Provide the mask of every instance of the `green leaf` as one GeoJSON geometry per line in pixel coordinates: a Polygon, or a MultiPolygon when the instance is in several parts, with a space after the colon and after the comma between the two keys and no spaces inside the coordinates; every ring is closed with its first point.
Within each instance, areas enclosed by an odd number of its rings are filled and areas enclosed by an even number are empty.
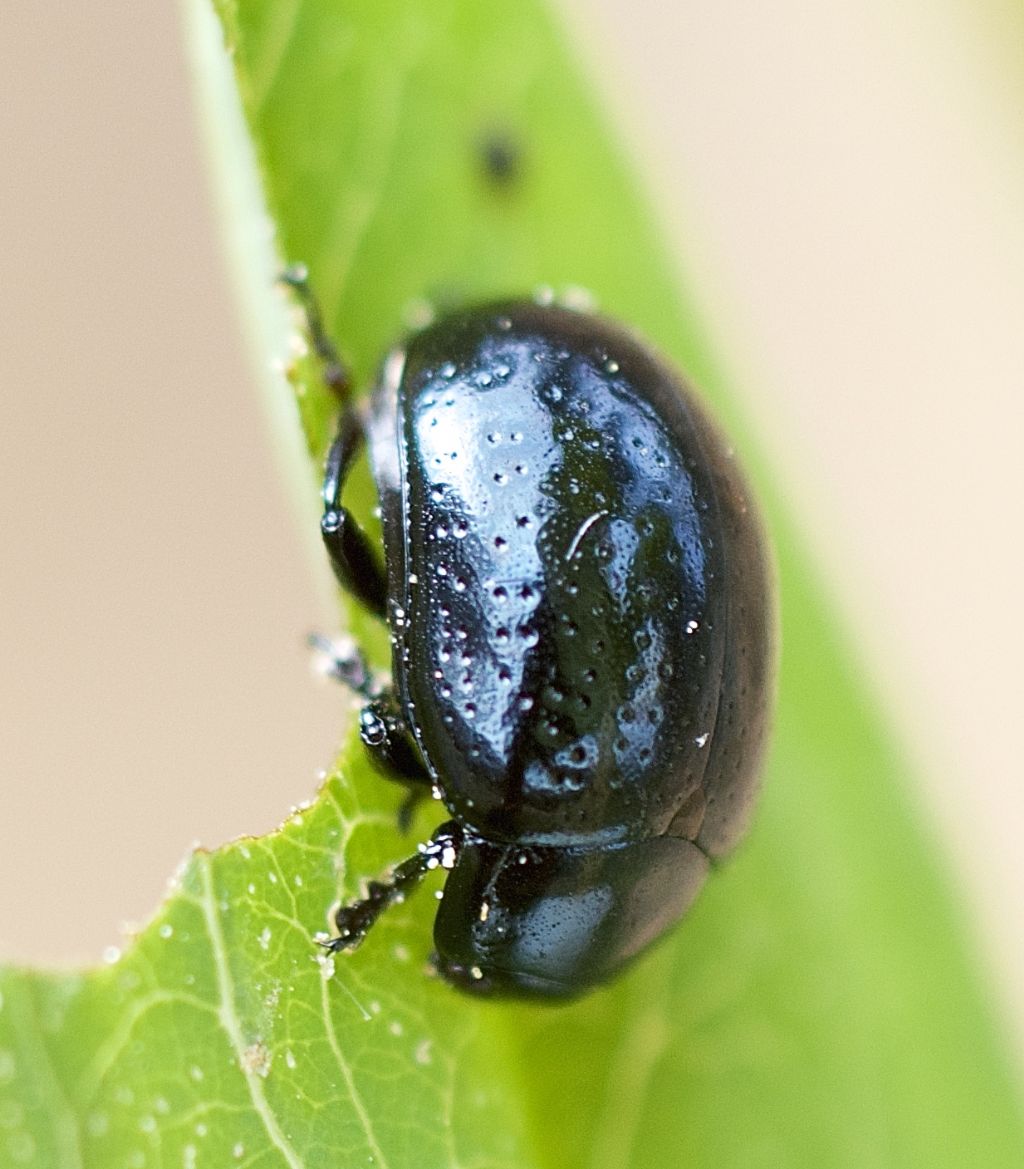
{"type": "MultiPolygon", "coordinates": [[[[971,954],[968,931],[909,795],[902,762],[847,663],[849,657],[703,339],[698,318],[557,32],[537,0],[501,6],[464,0],[222,0],[218,5],[283,258],[307,262],[333,331],[364,387],[414,306],[568,285],[588,288],[606,311],[634,323],[693,376],[727,423],[761,487],[778,547],[784,651],[776,732],[762,806],[751,839],[713,880],[684,924],[622,980],[569,1007],[475,1003],[425,975],[433,888],[391,911],[356,954],[325,962],[311,942],[331,903],[411,849],[395,832],[396,793],[350,747],[317,800],[273,834],[191,857],[161,910],[120,958],[85,974],[0,971],[0,1164],[114,1169],[374,1165],[397,1169],[647,1169],[651,1166],[1013,1167],[1024,1164],[1022,1105],[971,954]],[[498,132],[522,144],[522,175],[505,189],[485,180],[478,144],[498,132]]],[[[317,459],[326,447],[333,406],[303,361],[295,373],[305,444],[317,459]]],[[[227,193],[252,266],[252,195],[237,138],[220,135],[227,193]]],[[[279,356],[279,325],[251,268],[245,284],[262,341],[279,356]]],[[[233,113],[207,57],[209,118],[226,127],[233,113]]],[[[385,660],[383,637],[361,618],[356,626],[385,660]]],[[[315,458],[301,479],[310,502],[316,498],[315,458]]],[[[280,428],[296,432],[278,397],[280,428]]]]}

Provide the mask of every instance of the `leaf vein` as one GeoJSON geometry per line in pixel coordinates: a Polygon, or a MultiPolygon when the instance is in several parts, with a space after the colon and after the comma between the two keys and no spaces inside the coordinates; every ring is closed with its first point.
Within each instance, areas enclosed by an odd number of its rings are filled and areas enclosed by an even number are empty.
{"type": "Polygon", "coordinates": [[[373,119],[378,129],[373,151],[374,171],[361,197],[355,199],[349,209],[354,213],[349,217],[344,217],[345,203],[339,199],[335,206],[333,221],[321,248],[325,257],[335,256],[332,261],[323,265],[323,274],[330,277],[322,294],[325,303],[333,310],[339,306],[357,256],[384,196],[385,182],[394,162],[404,106],[403,99],[416,59],[423,50],[419,48],[403,63],[392,62],[389,67],[394,83],[389,92],[381,88],[382,99],[373,119]],[[344,241],[345,229],[350,226],[348,241],[344,241]]]}
{"type": "Polygon", "coordinates": [[[191,1007],[199,1011],[216,1014],[215,1006],[194,996],[178,992],[156,990],[131,1004],[130,1008],[120,1014],[117,1024],[105,1041],[100,1045],[80,1076],[71,1095],[77,1106],[83,1108],[94,1098],[107,1074],[127,1044],[137,1025],[156,1007],[167,1004],[178,1004],[191,1007]]]}
{"type": "Polygon", "coordinates": [[[335,1029],[328,996],[328,979],[321,978],[321,1004],[328,1042],[347,1087],[353,1107],[363,1127],[368,1145],[380,1169],[388,1169],[388,1163],[377,1141],[368,1111],[358,1091],[351,1067],[342,1052],[335,1029]]]}
{"type": "Polygon", "coordinates": [[[249,76],[252,89],[252,101],[255,109],[262,108],[281,73],[283,60],[295,36],[302,0],[293,0],[289,10],[281,0],[275,4],[268,9],[271,18],[265,39],[267,45],[264,49],[262,62],[259,68],[252,67],[249,76]]]}
{"type": "Polygon", "coordinates": [[[198,857],[203,887],[201,903],[215,967],[220,1000],[219,1021],[235,1052],[239,1069],[242,1073],[255,1111],[271,1141],[281,1154],[290,1169],[305,1169],[303,1161],[287,1139],[267,1099],[261,1080],[255,1071],[247,1070],[244,1063],[246,1047],[240,1019],[236,1009],[233,981],[227,959],[225,942],[214,896],[210,856],[202,855],[198,857]]]}

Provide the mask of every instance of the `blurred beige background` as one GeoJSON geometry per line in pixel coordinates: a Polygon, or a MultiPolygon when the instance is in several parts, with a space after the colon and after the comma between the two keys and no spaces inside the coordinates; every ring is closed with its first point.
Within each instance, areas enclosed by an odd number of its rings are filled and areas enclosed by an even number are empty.
{"type": "MultiPolygon", "coordinates": [[[[176,4],[44,6],[11,0],[0,23],[0,852],[0,960],[91,961],[119,938],[119,922],[145,919],[189,843],[266,830],[312,791],[338,740],[343,698],[310,678],[303,634],[330,623],[283,495],[229,291],[193,109],[176,4]]],[[[726,0],[565,0],[585,52],[611,88],[623,137],[648,170],[660,211],[698,283],[714,333],[849,621],[849,631],[918,761],[924,798],[942,832],[1000,988],[1024,1035],[1023,794],[1017,748],[1024,653],[1021,429],[1024,374],[1024,22],[992,0],[778,0],[769,6],[726,0]]]]}

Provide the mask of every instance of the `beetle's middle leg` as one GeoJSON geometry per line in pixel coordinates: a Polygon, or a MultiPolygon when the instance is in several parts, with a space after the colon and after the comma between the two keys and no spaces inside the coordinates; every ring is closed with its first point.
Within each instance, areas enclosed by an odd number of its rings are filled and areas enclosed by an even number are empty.
{"type": "Polygon", "coordinates": [[[407,786],[408,794],[399,809],[398,822],[401,830],[406,832],[418,802],[429,793],[433,782],[403,718],[400,704],[390,687],[378,686],[362,653],[352,642],[335,643],[316,633],[309,639],[311,646],[325,657],[327,674],[348,687],[367,701],[359,713],[360,736],[373,765],[383,777],[407,786]]]}
{"type": "Polygon", "coordinates": [[[350,511],[341,504],[342,491],[365,439],[363,420],[352,399],[350,375],[324,328],[321,312],[311,289],[305,267],[300,265],[288,269],[282,276],[282,281],[294,290],[303,307],[311,340],[322,365],[323,381],[341,402],[341,413],[336,437],[328,453],[322,493],[324,511],[321,520],[322,537],[338,582],[379,617],[386,617],[387,585],[385,571],[370,541],[350,511]]]}
{"type": "Polygon", "coordinates": [[[403,719],[399,702],[391,689],[385,689],[359,712],[360,737],[375,767],[385,778],[404,784],[408,794],[398,810],[398,825],[401,831],[408,831],[417,804],[431,792],[432,780],[423,762],[422,757],[403,719]]]}

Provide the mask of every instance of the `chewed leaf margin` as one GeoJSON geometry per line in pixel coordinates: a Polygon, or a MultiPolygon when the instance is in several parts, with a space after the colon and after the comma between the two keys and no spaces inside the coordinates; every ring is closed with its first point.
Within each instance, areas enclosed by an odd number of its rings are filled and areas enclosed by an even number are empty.
{"type": "Polygon", "coordinates": [[[347,955],[327,956],[314,937],[328,928],[327,910],[338,897],[358,895],[360,880],[394,861],[395,818],[362,802],[365,762],[354,745],[312,804],[294,811],[280,829],[262,838],[241,838],[215,851],[196,849],[186,860],[157,916],[100,969],[63,976],[5,969],[0,976],[0,1151],[5,1145],[12,1162],[62,1166],[281,1164],[293,1169],[326,1164],[341,1151],[355,1164],[520,1167],[532,1164],[515,1109],[481,1077],[468,1094],[465,1070],[487,1018],[462,1010],[454,991],[439,982],[428,967],[431,891],[391,911],[353,960],[347,955]]]}

